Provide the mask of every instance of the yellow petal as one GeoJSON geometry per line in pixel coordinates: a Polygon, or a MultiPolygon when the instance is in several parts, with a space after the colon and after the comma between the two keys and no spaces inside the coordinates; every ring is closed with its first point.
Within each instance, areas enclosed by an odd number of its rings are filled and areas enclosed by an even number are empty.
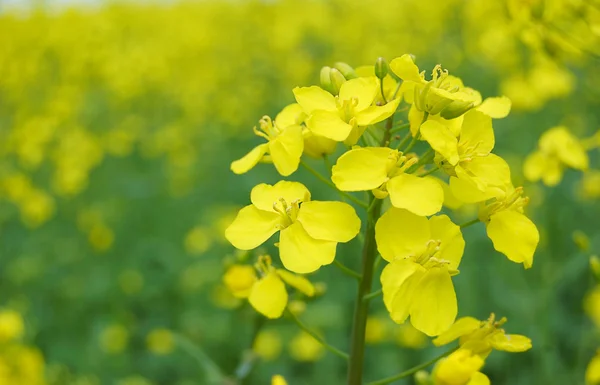
{"type": "Polygon", "coordinates": [[[457,320],[450,328],[441,334],[436,338],[432,341],[435,346],[440,346],[445,345],[453,341],[458,339],[463,336],[467,335],[479,329],[481,325],[481,321],[473,317],[462,317],[457,320]]]}
{"type": "Polygon", "coordinates": [[[309,87],[297,87],[293,89],[293,92],[297,102],[307,114],[311,114],[316,110],[336,111],[337,108],[335,99],[333,95],[317,86],[311,86],[309,87]]]}
{"type": "Polygon", "coordinates": [[[386,104],[382,106],[371,106],[363,110],[356,113],[356,121],[359,126],[366,126],[380,122],[386,119],[392,115],[396,110],[401,99],[395,99],[386,104]]]}
{"type": "Polygon", "coordinates": [[[425,216],[433,215],[441,210],[444,198],[443,190],[440,185],[431,179],[418,177],[410,174],[401,174],[387,181],[387,189],[390,195],[391,202],[394,207],[406,209],[418,215],[425,216]]]}
{"type": "Polygon", "coordinates": [[[327,202],[317,201],[303,203],[299,211],[297,219],[312,238],[338,242],[347,242],[354,238],[360,231],[361,223],[353,207],[346,203],[331,201],[327,202]]]}
{"type": "Polygon", "coordinates": [[[481,191],[485,191],[486,187],[491,186],[503,186],[511,184],[510,175],[510,169],[507,163],[500,157],[491,153],[489,155],[481,157],[476,157],[467,162],[461,162],[461,165],[468,175],[459,172],[459,168],[456,169],[457,176],[462,179],[464,178],[469,179],[476,183],[481,191]]]}
{"type": "Polygon", "coordinates": [[[494,189],[485,189],[485,191],[479,190],[477,185],[470,179],[460,179],[456,177],[450,177],[449,184],[451,193],[459,200],[465,203],[478,203],[492,198],[496,196],[496,193],[494,189]]]}
{"type": "Polygon", "coordinates": [[[461,260],[464,251],[465,243],[459,226],[453,223],[447,215],[440,215],[429,218],[429,223],[431,230],[431,239],[441,240],[440,249],[436,255],[436,258],[448,261],[451,263],[447,267],[452,270],[457,270],[461,260]]]}
{"type": "Polygon", "coordinates": [[[423,81],[419,73],[419,69],[415,64],[410,54],[405,54],[400,57],[393,59],[390,63],[390,69],[399,77],[404,81],[421,82],[423,81]]]}
{"type": "Polygon", "coordinates": [[[439,153],[452,165],[456,165],[459,161],[458,146],[458,141],[454,134],[448,129],[448,127],[434,120],[429,120],[422,124],[420,130],[423,137],[431,146],[435,151],[439,153]]]}
{"type": "Polygon", "coordinates": [[[413,137],[417,136],[420,127],[423,122],[424,116],[424,112],[418,109],[414,103],[409,109],[408,118],[410,126],[410,130],[413,137]]]}
{"type": "Polygon", "coordinates": [[[337,141],[344,141],[350,134],[353,127],[349,124],[343,121],[338,112],[315,110],[307,120],[306,123],[308,128],[315,134],[337,141]]]}
{"type": "Polygon", "coordinates": [[[480,156],[489,154],[494,147],[495,141],[491,118],[488,116],[476,110],[472,110],[465,114],[461,130],[460,137],[458,146],[462,153],[470,155],[474,153],[480,156]]]}
{"type": "Polygon", "coordinates": [[[523,169],[524,175],[528,181],[535,182],[539,181],[545,173],[547,166],[547,156],[543,152],[539,151],[535,151],[527,156],[524,163],[523,169]]]}
{"type": "Polygon", "coordinates": [[[254,284],[248,299],[253,308],[268,318],[280,318],[287,304],[288,299],[288,295],[283,282],[275,272],[271,271],[263,278],[254,284]]]}
{"type": "Polygon", "coordinates": [[[256,248],[270,238],[278,230],[277,226],[280,221],[280,216],[276,213],[260,210],[252,204],[241,209],[234,220],[225,232],[226,239],[235,247],[242,250],[250,250],[256,248]]]}
{"type": "Polygon", "coordinates": [[[269,142],[269,151],[274,165],[278,172],[283,176],[288,176],[297,170],[304,147],[304,142],[301,125],[292,125],[284,129],[282,133],[276,137],[273,141],[269,142]]]}
{"type": "Polygon", "coordinates": [[[331,241],[317,240],[309,236],[303,227],[299,222],[296,222],[281,231],[279,245],[281,261],[286,269],[296,273],[303,274],[313,272],[317,270],[322,266],[332,263],[335,257],[337,243],[331,241]]]}
{"type": "Polygon", "coordinates": [[[223,282],[226,286],[236,298],[246,298],[250,295],[251,290],[257,279],[254,267],[249,265],[233,265],[227,269],[227,270],[223,277],[223,282]]]}
{"type": "Polygon", "coordinates": [[[426,274],[426,270],[421,265],[414,263],[415,270],[411,275],[407,277],[399,288],[392,300],[390,307],[391,308],[390,315],[393,321],[400,324],[404,322],[410,314],[410,310],[418,290],[420,290],[419,283],[424,275],[426,274]]]}
{"type": "Polygon", "coordinates": [[[488,377],[484,374],[480,372],[475,372],[471,377],[471,378],[467,384],[464,385],[490,385],[491,383],[488,377]]]}
{"type": "Polygon", "coordinates": [[[578,139],[570,133],[570,132],[566,127],[560,126],[551,129],[544,133],[539,140],[539,146],[542,151],[549,155],[557,156],[563,163],[575,169],[586,170],[588,167],[589,160],[585,149],[578,139]]]}
{"type": "Polygon", "coordinates": [[[532,348],[532,344],[531,339],[525,336],[519,335],[507,335],[503,333],[497,333],[492,335],[489,341],[493,348],[497,350],[509,352],[523,352],[528,350],[532,348]]]}
{"type": "Polygon", "coordinates": [[[276,116],[275,121],[276,126],[280,129],[284,129],[289,126],[294,125],[299,125],[305,121],[306,114],[301,106],[297,103],[293,103],[283,108],[281,112],[276,116]]]}
{"type": "Polygon", "coordinates": [[[334,152],[337,146],[337,142],[331,139],[323,137],[319,135],[312,133],[309,129],[305,128],[303,131],[304,147],[304,154],[314,158],[322,159],[324,155],[330,154],[334,152]]]}
{"type": "Polygon", "coordinates": [[[376,224],[375,231],[375,236],[378,250],[382,257],[389,262],[393,261],[397,258],[403,258],[412,255],[419,255],[425,248],[427,243],[431,238],[430,227],[427,218],[417,215],[405,210],[390,207],[379,219],[376,224]]]}
{"type": "Polygon", "coordinates": [[[251,201],[254,206],[261,210],[275,213],[273,206],[274,203],[279,203],[281,198],[288,204],[295,201],[310,202],[310,192],[304,185],[298,182],[284,181],[278,181],[275,185],[271,185],[263,183],[254,187],[251,192],[251,201]]]}
{"type": "Polygon", "coordinates": [[[339,95],[340,101],[356,99],[357,103],[355,107],[356,111],[361,111],[370,106],[373,102],[379,90],[378,78],[374,77],[358,77],[360,78],[351,79],[343,83],[340,88],[339,95]]]}
{"type": "Polygon", "coordinates": [[[230,169],[236,174],[241,174],[245,173],[254,167],[264,156],[268,149],[268,144],[264,143],[254,148],[247,154],[243,157],[231,163],[230,169]]]}
{"type": "Polygon", "coordinates": [[[600,384],[600,352],[597,352],[595,356],[591,360],[588,365],[586,370],[585,377],[586,385],[596,385],[600,384]]]}
{"type": "Polygon", "coordinates": [[[457,301],[451,277],[446,268],[435,267],[428,270],[419,282],[413,296],[410,309],[411,323],[415,328],[430,336],[435,336],[439,335],[445,331],[451,326],[455,319],[457,314],[457,301]]]}
{"type": "Polygon", "coordinates": [[[280,375],[277,375],[273,376],[271,381],[271,385],[287,385],[287,383],[284,377],[280,375]]]}
{"type": "Polygon", "coordinates": [[[332,181],[340,191],[362,191],[371,190],[377,188],[387,181],[387,167],[390,160],[397,152],[388,148],[378,147],[356,148],[347,152],[340,157],[332,169],[332,181]]]}
{"type": "Polygon", "coordinates": [[[461,348],[440,361],[439,362],[434,370],[435,384],[453,385],[466,385],[473,377],[484,364],[483,358],[467,349],[461,348]]]}
{"type": "Polygon", "coordinates": [[[283,269],[276,269],[277,273],[284,282],[289,285],[301,292],[305,295],[311,297],[315,295],[315,289],[312,283],[308,279],[303,276],[291,273],[283,269]]]}
{"type": "Polygon", "coordinates": [[[430,115],[427,120],[433,120],[438,122],[446,126],[455,137],[459,137],[464,119],[464,114],[458,117],[453,119],[445,119],[439,115],[430,115]]]}
{"type": "Polygon", "coordinates": [[[481,105],[479,105],[476,109],[481,112],[491,117],[491,118],[498,119],[506,117],[509,113],[511,109],[511,100],[505,96],[495,97],[486,98],[481,105]]]}
{"type": "Polygon", "coordinates": [[[463,201],[459,199],[455,196],[448,183],[438,178],[431,176],[430,178],[436,181],[441,186],[444,193],[444,201],[443,205],[448,208],[454,210],[458,209],[463,205],[463,201]]]}
{"type": "MultiPolygon", "coordinates": [[[[418,270],[422,268],[420,265],[409,260],[399,259],[400,260],[395,260],[387,265],[382,272],[380,278],[383,294],[383,300],[388,312],[393,313],[393,302],[401,287],[408,278],[418,270]]],[[[408,314],[403,318],[406,319],[406,318],[408,314]]],[[[403,322],[403,320],[398,322],[403,322]]]]}
{"type": "Polygon", "coordinates": [[[531,268],[533,261],[533,256],[539,240],[539,233],[534,223],[523,214],[510,210],[504,210],[491,215],[490,220],[487,226],[487,232],[488,236],[492,241],[495,249],[507,256],[508,259],[517,263],[523,263],[525,268],[531,268]]]}

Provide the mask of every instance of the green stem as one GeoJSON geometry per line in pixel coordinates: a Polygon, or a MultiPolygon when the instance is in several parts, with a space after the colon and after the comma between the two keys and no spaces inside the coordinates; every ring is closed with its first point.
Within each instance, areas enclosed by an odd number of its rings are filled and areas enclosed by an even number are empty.
{"type": "Polygon", "coordinates": [[[430,148],[430,149],[426,151],[423,155],[420,156],[417,162],[417,163],[412,166],[407,170],[406,169],[406,173],[413,173],[419,169],[422,166],[429,163],[433,160],[435,154],[434,150],[430,148]]]}
{"type": "Polygon", "coordinates": [[[313,168],[307,164],[304,160],[301,160],[300,163],[304,168],[316,177],[321,181],[330,187],[335,190],[342,196],[356,204],[362,208],[367,209],[368,207],[366,203],[361,201],[353,196],[345,192],[338,190],[336,186],[330,181],[313,168]]]}
{"type": "Polygon", "coordinates": [[[427,171],[422,174],[418,175],[419,177],[423,177],[429,175],[438,170],[439,170],[439,167],[437,166],[427,171]]]}
{"type": "Polygon", "coordinates": [[[348,360],[349,357],[348,354],[333,346],[326,343],[326,341],[315,332],[308,328],[293,312],[286,308],[286,312],[290,317],[297,325],[298,327],[311,336],[325,347],[326,349],[340,357],[348,360]]]}
{"type": "Polygon", "coordinates": [[[366,295],[363,298],[364,301],[368,301],[369,300],[377,297],[381,295],[382,295],[382,289],[380,289],[376,291],[366,295]]]}
{"type": "Polygon", "coordinates": [[[396,147],[396,149],[400,149],[405,146],[412,137],[410,133],[407,133],[405,137],[400,141],[396,147]]]}
{"type": "Polygon", "coordinates": [[[246,354],[242,358],[238,366],[234,371],[236,380],[237,379],[240,384],[247,378],[253,369],[258,359],[258,357],[252,350],[255,342],[261,330],[264,326],[267,320],[266,318],[261,315],[257,313],[255,317],[249,343],[249,348],[246,354]]]}
{"type": "Polygon", "coordinates": [[[362,255],[362,278],[359,284],[355,306],[351,338],[351,342],[350,359],[348,369],[348,385],[362,385],[363,372],[365,349],[365,335],[369,301],[364,301],[363,298],[370,293],[373,279],[374,262],[377,255],[377,248],[375,238],[375,224],[380,215],[382,202],[383,201],[371,196],[371,200],[376,200],[371,211],[368,212],[366,232],[362,255]]]}
{"type": "Polygon", "coordinates": [[[460,229],[465,228],[477,223],[480,222],[479,218],[474,218],[476,219],[471,220],[460,225],[460,229]]]}
{"type": "Polygon", "coordinates": [[[360,274],[353,270],[349,268],[340,262],[334,259],[333,264],[346,274],[354,278],[359,280],[362,278],[360,274]]]}
{"type": "Polygon", "coordinates": [[[205,373],[205,378],[207,382],[212,384],[223,383],[225,377],[216,363],[198,346],[182,335],[173,333],[173,338],[176,345],[178,346],[189,355],[195,359],[203,369],[205,373]]]}
{"type": "Polygon", "coordinates": [[[449,355],[458,349],[460,347],[455,347],[434,358],[431,360],[416,366],[393,376],[385,378],[380,380],[367,383],[366,385],[385,385],[409,376],[414,374],[419,371],[426,368],[435,363],[441,359],[449,355]]]}
{"type": "Polygon", "coordinates": [[[384,102],[384,104],[387,104],[387,102],[384,91],[384,86],[383,81],[381,78],[379,82],[380,86],[380,90],[382,98],[384,102]]]}
{"type": "Polygon", "coordinates": [[[403,123],[405,124],[401,124],[397,126],[396,126],[390,130],[391,134],[393,134],[400,131],[410,127],[410,123],[403,123]]]}
{"type": "Polygon", "coordinates": [[[424,112],[423,118],[419,126],[419,128],[412,139],[412,140],[406,149],[402,151],[405,153],[409,152],[416,144],[420,135],[420,127],[428,118],[429,114],[426,112],[424,112]]]}

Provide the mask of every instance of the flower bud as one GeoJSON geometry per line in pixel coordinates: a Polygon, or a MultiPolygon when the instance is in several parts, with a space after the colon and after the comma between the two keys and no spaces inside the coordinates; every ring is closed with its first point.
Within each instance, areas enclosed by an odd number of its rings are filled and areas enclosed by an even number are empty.
{"type": "Polygon", "coordinates": [[[387,62],[383,57],[379,57],[376,62],[375,65],[374,70],[376,77],[378,77],[381,81],[385,78],[389,71],[389,67],[387,62]]]}
{"type": "Polygon", "coordinates": [[[429,373],[423,370],[421,370],[414,374],[414,379],[417,385],[427,385],[431,384],[430,377],[429,373]]]}
{"type": "Polygon", "coordinates": [[[465,101],[453,101],[440,112],[441,117],[445,119],[453,119],[458,117],[464,114],[474,107],[474,103],[465,101]]]}
{"type": "Polygon", "coordinates": [[[342,73],[338,70],[336,68],[332,68],[330,71],[330,78],[332,86],[333,92],[331,92],[335,95],[339,94],[339,91],[342,85],[346,80],[346,79],[342,73]]]}
{"type": "Polygon", "coordinates": [[[321,68],[320,74],[320,78],[321,88],[333,94],[334,93],[334,89],[332,83],[330,74],[331,70],[331,67],[325,66],[321,68]]]}
{"type": "Polygon", "coordinates": [[[358,78],[358,76],[354,69],[349,65],[347,63],[341,62],[337,62],[334,64],[334,68],[341,72],[345,79],[347,80],[351,79],[358,78]]]}

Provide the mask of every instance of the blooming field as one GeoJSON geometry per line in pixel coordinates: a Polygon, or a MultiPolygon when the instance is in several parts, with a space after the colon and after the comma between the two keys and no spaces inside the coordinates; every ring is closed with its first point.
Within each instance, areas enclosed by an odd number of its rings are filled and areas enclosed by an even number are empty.
{"type": "Polygon", "coordinates": [[[372,384],[468,385],[600,384],[600,258],[600,4],[597,0],[301,1],[208,1],[112,3],[65,8],[0,9],[0,385],[372,384]]]}

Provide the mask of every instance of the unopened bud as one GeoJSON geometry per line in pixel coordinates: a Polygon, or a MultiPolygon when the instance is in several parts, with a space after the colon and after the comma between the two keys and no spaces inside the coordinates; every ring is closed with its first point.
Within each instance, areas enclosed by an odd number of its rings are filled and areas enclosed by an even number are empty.
{"type": "Polygon", "coordinates": [[[458,101],[453,101],[440,112],[440,116],[445,119],[453,119],[463,115],[475,106],[473,102],[458,101]]]}
{"type": "Polygon", "coordinates": [[[590,267],[596,281],[600,282],[600,259],[598,256],[594,255],[590,257],[590,267]]]}
{"type": "Polygon", "coordinates": [[[339,94],[339,91],[342,85],[346,80],[346,79],[342,73],[338,70],[336,68],[332,68],[330,71],[330,78],[332,86],[333,92],[331,92],[335,95],[339,94]]]}
{"type": "Polygon", "coordinates": [[[389,67],[387,62],[383,57],[379,57],[376,62],[375,65],[374,70],[376,77],[377,77],[382,80],[385,78],[389,71],[389,67]]]}
{"type": "Polygon", "coordinates": [[[331,67],[325,66],[321,68],[320,74],[320,78],[321,88],[333,94],[334,93],[334,89],[332,83],[330,74],[331,70],[331,67]]]}
{"type": "Polygon", "coordinates": [[[354,69],[349,64],[342,62],[337,62],[334,64],[334,68],[341,72],[341,73],[347,80],[351,79],[358,78],[358,76],[354,69]]]}
{"type": "Polygon", "coordinates": [[[414,377],[416,384],[421,385],[427,385],[431,384],[430,377],[429,373],[423,370],[421,370],[416,373],[415,373],[414,377]]]}

